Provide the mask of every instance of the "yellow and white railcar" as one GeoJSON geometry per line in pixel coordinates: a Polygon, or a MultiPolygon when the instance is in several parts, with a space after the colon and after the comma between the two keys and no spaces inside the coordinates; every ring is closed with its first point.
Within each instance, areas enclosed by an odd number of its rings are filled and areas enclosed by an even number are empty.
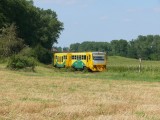
{"type": "Polygon", "coordinates": [[[68,67],[72,67],[76,69],[85,69],[85,68],[89,69],[93,71],[101,71],[106,70],[106,62],[107,64],[106,57],[106,53],[102,52],[79,52],[77,53],[55,53],[54,56],[54,66],[59,68],[68,67]]]}

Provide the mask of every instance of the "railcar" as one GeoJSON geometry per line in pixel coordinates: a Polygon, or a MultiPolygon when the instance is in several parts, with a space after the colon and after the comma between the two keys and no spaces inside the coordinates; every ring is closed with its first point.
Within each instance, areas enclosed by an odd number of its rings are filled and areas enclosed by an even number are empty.
{"type": "Polygon", "coordinates": [[[61,68],[66,68],[64,67],[68,68],[70,67],[81,70],[86,69],[88,69],[92,71],[101,71],[106,70],[106,64],[107,62],[106,57],[106,53],[104,52],[76,52],[78,53],[72,52],[74,53],[55,53],[53,56],[54,60],[53,58],[53,63],[54,67],[61,68]]]}

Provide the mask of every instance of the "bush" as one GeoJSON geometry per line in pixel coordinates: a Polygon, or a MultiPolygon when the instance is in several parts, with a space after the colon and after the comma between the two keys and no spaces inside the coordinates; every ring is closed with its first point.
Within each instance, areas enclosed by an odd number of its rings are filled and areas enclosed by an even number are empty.
{"type": "Polygon", "coordinates": [[[52,53],[50,51],[43,47],[39,44],[40,45],[37,45],[34,49],[35,55],[37,55],[37,58],[41,63],[48,64],[52,63],[52,53]]]}
{"type": "Polygon", "coordinates": [[[15,54],[19,53],[19,51],[21,51],[24,47],[24,41],[20,38],[17,36],[17,31],[16,31],[17,29],[15,25],[13,24],[9,26],[5,26],[5,27],[0,29],[0,56],[3,57],[9,57],[15,54]]]}
{"type": "Polygon", "coordinates": [[[22,56],[32,57],[36,59],[37,57],[37,55],[36,55],[34,50],[31,48],[27,46],[21,50],[19,54],[22,56]]]}
{"type": "Polygon", "coordinates": [[[35,59],[31,57],[24,56],[20,55],[14,55],[16,56],[12,56],[9,61],[7,67],[15,70],[20,69],[31,68],[32,71],[34,71],[36,64],[35,59]]]}
{"type": "Polygon", "coordinates": [[[7,63],[8,59],[7,57],[0,57],[0,64],[4,64],[7,63]]]}

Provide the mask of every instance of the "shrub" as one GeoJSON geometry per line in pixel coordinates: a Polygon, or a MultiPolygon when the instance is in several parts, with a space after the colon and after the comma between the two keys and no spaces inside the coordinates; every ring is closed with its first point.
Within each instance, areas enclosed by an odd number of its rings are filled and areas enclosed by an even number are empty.
{"type": "Polygon", "coordinates": [[[37,55],[37,59],[41,62],[45,64],[50,64],[52,61],[52,53],[50,51],[43,47],[39,44],[40,45],[37,45],[34,49],[35,54],[37,55]]]}
{"type": "Polygon", "coordinates": [[[17,36],[17,31],[16,31],[17,29],[15,25],[13,24],[9,26],[5,26],[5,27],[0,29],[0,56],[3,57],[9,57],[15,54],[20,53],[18,52],[24,48],[24,41],[20,38],[17,36]]]}
{"type": "Polygon", "coordinates": [[[27,46],[21,50],[19,54],[23,56],[32,57],[36,59],[37,58],[37,54],[36,56],[34,49],[31,48],[27,46]]]}
{"type": "Polygon", "coordinates": [[[31,68],[32,71],[34,71],[36,64],[35,59],[31,57],[24,56],[20,55],[14,55],[16,56],[12,56],[9,61],[7,67],[15,70],[20,69],[31,68]]]}

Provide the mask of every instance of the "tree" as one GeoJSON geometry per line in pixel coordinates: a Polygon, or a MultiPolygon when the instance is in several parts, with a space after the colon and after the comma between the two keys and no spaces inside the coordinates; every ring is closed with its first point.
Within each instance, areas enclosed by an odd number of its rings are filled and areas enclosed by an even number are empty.
{"type": "Polygon", "coordinates": [[[153,35],[153,40],[151,44],[151,49],[152,53],[150,54],[150,58],[153,60],[160,60],[160,36],[159,35],[155,35],[154,37],[153,35]]]}
{"type": "Polygon", "coordinates": [[[34,48],[35,55],[37,55],[37,59],[41,62],[47,64],[51,63],[52,61],[52,56],[51,51],[49,51],[45,48],[41,46],[43,45],[39,44],[34,48]]]}
{"type": "Polygon", "coordinates": [[[43,47],[47,49],[51,49],[54,43],[58,43],[57,42],[58,37],[59,39],[60,31],[63,30],[63,25],[62,23],[58,21],[56,13],[50,10],[45,10],[41,9],[40,12],[41,13],[39,23],[39,27],[38,25],[39,29],[37,30],[37,34],[38,36],[37,41],[39,40],[38,44],[40,42],[43,47]]]}
{"type": "Polygon", "coordinates": [[[127,57],[134,58],[138,58],[136,49],[135,45],[135,41],[133,40],[131,40],[131,42],[130,40],[128,44],[127,57]]]}
{"type": "Polygon", "coordinates": [[[150,36],[143,36],[142,35],[138,36],[138,37],[135,41],[135,48],[137,52],[137,56],[138,58],[147,59],[145,60],[150,59],[149,56],[151,53],[151,43],[153,42],[146,39],[150,36]]]}
{"type": "Polygon", "coordinates": [[[0,34],[1,32],[0,39],[0,56],[3,57],[7,57],[17,53],[24,48],[23,40],[20,38],[18,38],[16,31],[16,27],[13,23],[12,25],[3,27],[4,28],[0,29],[0,34]]]}
{"type": "MultiPolygon", "coordinates": [[[[33,5],[33,0],[0,0],[0,28],[4,27],[5,25],[9,25],[13,23],[15,23],[15,26],[17,26],[17,36],[18,38],[22,38],[24,41],[24,43],[30,47],[34,48],[40,45],[40,46],[44,48],[45,49],[40,49],[46,51],[46,50],[49,52],[44,52],[48,54],[51,51],[53,44],[58,42],[57,40],[59,37],[60,33],[63,29],[63,23],[58,20],[56,12],[53,11],[49,9],[50,10],[45,10],[38,8],[33,5]]],[[[50,59],[50,58],[51,57],[47,58],[50,59]]]]}
{"type": "Polygon", "coordinates": [[[34,4],[33,0],[25,0],[32,5],[34,4]]]}
{"type": "Polygon", "coordinates": [[[63,52],[69,52],[69,48],[67,47],[63,47],[63,52]]]}
{"type": "Polygon", "coordinates": [[[120,41],[119,39],[119,55],[121,56],[125,56],[123,57],[127,56],[128,52],[127,49],[128,51],[128,42],[125,40],[121,39],[120,41]]]}
{"type": "Polygon", "coordinates": [[[80,43],[74,43],[76,44],[71,44],[70,47],[70,51],[74,52],[78,52],[79,50],[80,43]]]}
{"type": "Polygon", "coordinates": [[[106,42],[98,42],[90,41],[92,42],[88,41],[84,41],[86,42],[71,44],[70,47],[70,51],[76,52],[91,51],[101,51],[109,53],[111,49],[110,47],[110,43],[106,42]]]}
{"type": "Polygon", "coordinates": [[[119,41],[117,40],[112,40],[111,43],[111,54],[114,55],[119,55],[119,41]]]}

